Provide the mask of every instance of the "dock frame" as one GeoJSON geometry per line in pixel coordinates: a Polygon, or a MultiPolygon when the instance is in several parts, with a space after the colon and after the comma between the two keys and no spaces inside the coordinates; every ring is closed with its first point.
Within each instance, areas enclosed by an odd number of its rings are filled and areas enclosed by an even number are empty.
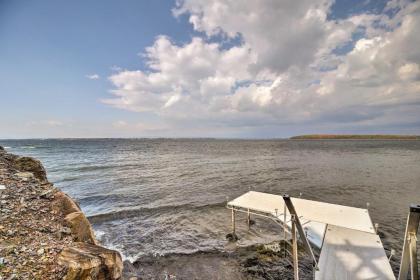
{"type": "Polygon", "coordinates": [[[420,219],[420,204],[418,205],[414,204],[410,206],[409,213],[407,220],[403,249],[400,267],[399,275],[398,280],[404,280],[408,279],[409,271],[410,270],[411,279],[419,279],[418,265],[417,256],[417,235],[419,227],[420,219]]]}
{"type": "Polygon", "coordinates": [[[372,222],[367,209],[358,208],[290,197],[286,195],[282,196],[252,191],[250,191],[227,203],[227,208],[232,210],[232,233],[236,233],[235,212],[242,212],[247,214],[248,230],[250,226],[251,214],[271,219],[284,229],[284,242],[291,246],[291,252],[285,248],[285,254],[289,254],[293,258],[294,280],[299,279],[298,256],[298,238],[301,242],[305,250],[313,262],[314,279],[319,280],[338,279],[379,279],[396,280],[381,241],[372,222]],[[316,259],[311,246],[316,246],[320,250],[319,260],[316,259]],[[286,238],[288,233],[291,237],[291,243],[286,238]],[[283,208],[283,212],[278,211],[283,208]]]}

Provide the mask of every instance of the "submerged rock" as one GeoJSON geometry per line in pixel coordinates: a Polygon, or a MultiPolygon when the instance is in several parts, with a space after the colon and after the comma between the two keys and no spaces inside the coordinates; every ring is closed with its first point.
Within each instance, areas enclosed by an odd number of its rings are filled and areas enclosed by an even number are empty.
{"type": "Polygon", "coordinates": [[[229,233],[226,235],[226,239],[230,242],[235,242],[239,240],[239,237],[235,234],[237,233],[229,233]]]}
{"type": "Polygon", "coordinates": [[[65,248],[60,254],[58,258],[58,262],[67,268],[67,273],[63,279],[66,280],[87,279],[108,280],[121,279],[123,264],[120,254],[116,251],[108,249],[95,245],[84,243],[75,243],[74,246],[65,248]]]}
{"type": "MultiPolygon", "coordinates": [[[[137,277],[140,279],[192,279],[211,280],[215,279],[232,280],[274,280],[278,279],[287,280],[294,280],[293,267],[289,264],[293,261],[290,256],[285,257],[284,251],[274,251],[269,248],[279,247],[282,248],[283,243],[273,242],[275,243],[264,245],[253,245],[244,247],[238,246],[234,248],[218,251],[197,252],[190,254],[169,254],[162,256],[143,256],[139,258],[132,264],[127,261],[124,262],[124,279],[130,279],[130,277],[137,277]]],[[[299,258],[299,279],[313,279],[311,259],[303,254],[299,258]]]]}

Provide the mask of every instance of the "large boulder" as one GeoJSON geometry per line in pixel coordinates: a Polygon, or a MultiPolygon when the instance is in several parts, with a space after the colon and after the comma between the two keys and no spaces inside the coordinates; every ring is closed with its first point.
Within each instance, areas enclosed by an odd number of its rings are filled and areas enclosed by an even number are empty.
{"type": "Polygon", "coordinates": [[[65,216],[71,213],[81,211],[80,207],[77,204],[73,199],[66,194],[60,191],[59,191],[54,194],[53,208],[58,212],[61,212],[65,216]]]}
{"type": "Polygon", "coordinates": [[[75,241],[81,242],[85,242],[91,244],[97,244],[93,231],[89,222],[86,217],[81,211],[77,211],[69,214],[65,216],[65,220],[66,224],[70,227],[72,236],[75,241]]]}
{"type": "Polygon", "coordinates": [[[18,169],[20,171],[26,172],[30,172],[34,174],[35,178],[39,179],[41,181],[47,181],[46,171],[45,170],[43,166],[39,160],[29,157],[18,157],[14,159],[13,164],[14,168],[18,169]]]}
{"type": "Polygon", "coordinates": [[[5,153],[6,155],[6,150],[1,146],[0,147],[0,155],[2,155],[2,158],[5,153]]]}
{"type": "Polygon", "coordinates": [[[114,280],[121,279],[123,266],[121,255],[116,251],[108,249],[95,245],[84,243],[75,243],[74,246],[63,249],[58,258],[59,264],[65,266],[67,270],[66,276],[62,279],[67,280],[114,280]]]}

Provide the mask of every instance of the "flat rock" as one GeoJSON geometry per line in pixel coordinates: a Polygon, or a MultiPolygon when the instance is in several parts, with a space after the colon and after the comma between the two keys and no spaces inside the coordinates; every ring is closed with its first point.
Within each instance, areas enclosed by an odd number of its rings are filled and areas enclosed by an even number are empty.
{"type": "Polygon", "coordinates": [[[34,174],[30,172],[18,172],[14,174],[16,175],[14,176],[16,176],[22,179],[27,179],[34,178],[34,174]]]}
{"type": "Polygon", "coordinates": [[[112,280],[121,279],[123,266],[122,260],[120,254],[116,251],[108,249],[95,245],[84,243],[75,243],[74,246],[63,249],[58,258],[58,262],[66,267],[67,267],[67,273],[63,279],[66,280],[86,279],[107,280],[112,280]]]}

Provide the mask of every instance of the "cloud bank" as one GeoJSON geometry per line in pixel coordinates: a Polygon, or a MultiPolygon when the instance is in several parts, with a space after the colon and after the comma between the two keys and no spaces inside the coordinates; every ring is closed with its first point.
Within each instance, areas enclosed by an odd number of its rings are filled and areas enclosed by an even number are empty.
{"type": "Polygon", "coordinates": [[[153,114],[173,128],[180,127],[233,127],[236,131],[251,130],[258,134],[260,127],[280,128],[285,127],[304,127],[306,132],[319,132],[310,130],[319,127],[351,131],[359,129],[367,131],[377,127],[405,128],[409,131],[419,131],[420,124],[420,2],[390,1],[381,14],[363,13],[349,16],[343,19],[334,19],[330,17],[332,1],[320,0],[296,1],[232,1],[179,0],[173,11],[175,18],[186,14],[196,33],[189,43],[178,44],[165,35],[158,36],[153,45],[145,49],[142,58],[147,66],[146,70],[117,70],[109,78],[114,87],[111,91],[113,97],[102,99],[104,103],[126,110],[153,114]]]}

